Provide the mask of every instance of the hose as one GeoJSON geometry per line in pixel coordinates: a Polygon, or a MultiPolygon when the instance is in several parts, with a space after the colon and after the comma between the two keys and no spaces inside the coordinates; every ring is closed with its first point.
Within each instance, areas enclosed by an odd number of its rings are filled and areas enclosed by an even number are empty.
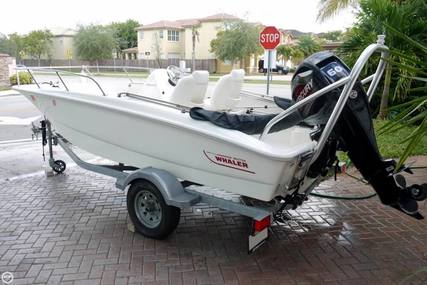
{"type": "Polygon", "coordinates": [[[367,195],[361,196],[340,196],[330,195],[315,193],[311,192],[310,195],[315,197],[331,199],[340,200],[362,200],[371,198],[377,195],[377,193],[372,193],[367,195]]]}
{"type": "MultiPolygon", "coordinates": [[[[360,200],[369,199],[376,196],[377,194],[376,192],[361,196],[341,196],[331,195],[316,193],[311,192],[310,195],[316,197],[329,199],[340,200],[360,200]]],[[[350,177],[355,179],[365,184],[369,184],[368,182],[361,178],[359,178],[347,173],[344,173],[350,177]]],[[[427,168],[427,166],[421,166],[417,167],[409,167],[412,169],[423,169],[427,168]]]]}
{"type": "MultiPolygon", "coordinates": [[[[377,193],[375,192],[365,195],[361,196],[341,196],[331,195],[316,193],[311,192],[310,195],[316,197],[329,199],[340,200],[362,200],[371,198],[377,195],[377,193]]],[[[359,178],[348,173],[344,173],[348,176],[356,180],[365,184],[369,184],[367,181],[361,178],[359,178]]]]}

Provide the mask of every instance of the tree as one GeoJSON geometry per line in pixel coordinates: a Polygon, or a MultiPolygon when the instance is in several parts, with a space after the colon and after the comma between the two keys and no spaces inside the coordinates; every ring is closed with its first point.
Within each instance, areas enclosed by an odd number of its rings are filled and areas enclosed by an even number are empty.
{"type": "Polygon", "coordinates": [[[335,30],[337,31],[331,31],[317,35],[319,36],[319,38],[329,41],[335,42],[341,40],[343,32],[339,30],[335,30]]]}
{"type": "Polygon", "coordinates": [[[152,48],[154,51],[154,53],[155,59],[157,63],[159,68],[161,67],[161,56],[162,52],[160,40],[160,36],[159,36],[158,32],[154,32],[156,33],[153,33],[153,43],[152,48]]]}
{"type": "Polygon", "coordinates": [[[292,54],[292,52],[293,48],[291,46],[287,45],[279,45],[277,48],[277,54],[281,56],[285,61],[291,58],[292,54]]]}
{"type": "Polygon", "coordinates": [[[292,57],[292,62],[297,65],[303,61],[305,56],[304,57],[304,53],[300,48],[296,47],[294,47],[293,46],[291,55],[292,57]]]}
{"type": "Polygon", "coordinates": [[[99,60],[112,58],[112,54],[113,50],[116,46],[116,41],[111,30],[102,26],[98,25],[91,25],[87,26],[80,26],[79,29],[74,38],[74,43],[78,57],[84,60],[93,61],[98,65],[99,60]]]}
{"type": "MultiPolygon", "coordinates": [[[[384,87],[382,92],[379,113],[379,118],[385,118],[388,113],[388,106],[391,100],[389,94],[393,94],[392,100],[397,103],[404,102],[409,94],[409,89],[412,84],[422,84],[413,82],[414,74],[412,66],[411,59],[424,60],[409,42],[405,41],[398,37],[392,32],[391,28],[398,29],[415,40],[418,40],[424,43],[427,32],[427,6],[423,0],[404,1],[380,0],[364,0],[360,2],[360,10],[355,25],[344,36],[344,42],[340,50],[345,57],[346,61],[352,65],[365,47],[375,41],[378,34],[386,34],[386,44],[396,52],[392,53],[388,61],[389,63],[384,76],[384,87]]],[[[371,74],[374,70],[373,65],[369,65],[367,69],[371,74]]]]}
{"type": "Polygon", "coordinates": [[[306,57],[320,50],[320,44],[310,35],[303,35],[297,40],[299,40],[297,46],[303,53],[305,57],[306,57]]]}
{"type": "Polygon", "coordinates": [[[24,38],[16,33],[10,34],[8,37],[0,33],[0,53],[5,53],[10,55],[16,58],[18,62],[21,60],[22,56],[24,53],[24,38]]]}
{"type": "Polygon", "coordinates": [[[317,18],[318,21],[323,22],[328,19],[334,16],[344,9],[351,6],[356,6],[359,2],[359,0],[320,0],[320,7],[317,18]]]}
{"type": "Polygon", "coordinates": [[[211,41],[211,51],[215,53],[218,58],[223,61],[228,60],[233,64],[237,61],[240,61],[242,67],[244,58],[248,57],[254,54],[258,54],[262,53],[262,48],[259,43],[258,39],[259,39],[260,26],[242,21],[233,21],[225,24],[225,29],[219,32],[214,40],[211,41]]]}
{"type": "Polygon", "coordinates": [[[40,66],[40,60],[42,55],[50,56],[50,49],[52,41],[53,36],[49,30],[36,30],[31,32],[23,38],[24,50],[27,53],[31,56],[35,57],[38,61],[38,65],[40,66]]]}
{"type": "Polygon", "coordinates": [[[199,42],[199,32],[196,26],[192,26],[192,70],[193,72],[196,68],[195,59],[196,56],[195,53],[196,41],[199,42]]]}
{"type": "MultiPolygon", "coordinates": [[[[375,41],[376,35],[381,34],[386,34],[386,43],[390,50],[390,55],[384,81],[384,87],[381,98],[379,117],[384,119],[388,114],[388,105],[392,101],[396,105],[391,108],[394,112],[390,122],[385,124],[379,134],[386,132],[392,133],[408,125],[417,124],[416,129],[407,137],[402,139],[402,143],[407,143],[406,148],[400,157],[397,169],[401,166],[415,148],[427,134],[427,92],[427,67],[426,63],[427,55],[427,6],[424,0],[403,1],[399,0],[360,0],[360,8],[355,25],[344,34],[344,43],[340,49],[341,53],[346,57],[347,61],[354,63],[357,57],[365,47],[375,41]],[[390,102],[389,95],[394,91],[394,96],[390,102]]],[[[367,69],[371,74],[375,68],[370,64],[367,69]]]]}
{"type": "Polygon", "coordinates": [[[0,53],[5,53],[11,55],[12,55],[11,49],[10,48],[10,44],[9,40],[4,34],[0,33],[0,53]]]}
{"type": "Polygon", "coordinates": [[[291,59],[292,63],[296,65],[300,63],[304,58],[304,53],[298,46],[280,45],[277,48],[277,54],[281,56],[285,61],[291,59]]]}
{"type": "MultiPolygon", "coordinates": [[[[406,143],[406,148],[399,158],[399,162],[396,168],[397,170],[401,166],[417,146],[427,134],[427,64],[427,60],[418,60],[421,58],[427,59],[427,41],[424,37],[423,41],[413,40],[421,35],[414,34],[414,38],[409,37],[400,31],[388,25],[389,32],[412,46],[417,57],[406,57],[407,61],[410,65],[400,68],[407,68],[410,72],[414,74],[413,78],[417,83],[421,83],[418,87],[414,86],[409,86],[409,91],[415,92],[419,92],[419,96],[415,96],[408,102],[392,107],[397,110],[400,110],[390,122],[386,123],[380,131],[383,133],[392,133],[406,126],[416,124],[417,128],[407,137],[402,139],[402,143],[406,143]]],[[[402,54],[397,50],[391,49],[391,53],[402,54]]]]}
{"type": "Polygon", "coordinates": [[[138,42],[136,28],[141,25],[135,20],[130,19],[125,22],[113,22],[109,27],[113,32],[117,45],[117,55],[121,54],[124,49],[132,48],[137,46],[138,42]]]}

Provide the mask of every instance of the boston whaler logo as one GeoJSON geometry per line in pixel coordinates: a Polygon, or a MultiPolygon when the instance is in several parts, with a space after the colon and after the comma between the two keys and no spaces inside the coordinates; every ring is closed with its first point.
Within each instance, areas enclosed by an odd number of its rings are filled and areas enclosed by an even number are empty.
{"type": "Polygon", "coordinates": [[[227,167],[246,172],[250,173],[255,174],[255,172],[251,171],[247,162],[243,159],[229,156],[221,154],[209,152],[209,151],[204,150],[203,152],[208,159],[215,164],[227,167]]]}

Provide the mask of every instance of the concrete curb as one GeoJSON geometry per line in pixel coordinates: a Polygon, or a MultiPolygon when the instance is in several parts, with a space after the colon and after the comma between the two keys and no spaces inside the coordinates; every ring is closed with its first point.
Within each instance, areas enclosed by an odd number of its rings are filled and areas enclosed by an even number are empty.
{"type": "Polygon", "coordinates": [[[21,94],[19,93],[15,94],[10,94],[4,95],[0,94],[0,98],[9,97],[21,96],[21,94]]]}
{"type": "Polygon", "coordinates": [[[0,141],[0,145],[19,144],[22,143],[27,143],[39,141],[34,139],[29,138],[27,139],[10,140],[8,140],[0,141]]]}
{"type": "Polygon", "coordinates": [[[20,93],[14,90],[7,90],[3,91],[0,91],[0,98],[5,97],[16,96],[21,95],[20,93]]]}

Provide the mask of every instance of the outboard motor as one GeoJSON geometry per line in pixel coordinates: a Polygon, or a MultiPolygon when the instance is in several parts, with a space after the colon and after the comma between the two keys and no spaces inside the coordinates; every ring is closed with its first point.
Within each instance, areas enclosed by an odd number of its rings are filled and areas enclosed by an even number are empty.
{"type": "MultiPolygon", "coordinates": [[[[383,160],[378,150],[368,99],[360,81],[355,85],[339,118],[321,154],[312,164],[307,176],[315,177],[325,174],[325,170],[336,160],[335,151],[340,150],[347,151],[349,157],[365,179],[369,182],[377,193],[382,203],[389,205],[417,218],[423,218],[418,212],[418,206],[416,200],[424,200],[426,196],[426,183],[422,186],[414,185],[407,187],[403,176],[395,173],[396,162],[392,160],[383,160]]],[[[294,101],[299,101],[319,90],[349,75],[351,70],[337,57],[330,52],[325,51],[314,54],[303,61],[298,67],[292,79],[292,96],[294,101]]],[[[339,87],[305,105],[298,110],[306,124],[320,126],[317,138],[319,137],[344,87],[339,87]]]]}

